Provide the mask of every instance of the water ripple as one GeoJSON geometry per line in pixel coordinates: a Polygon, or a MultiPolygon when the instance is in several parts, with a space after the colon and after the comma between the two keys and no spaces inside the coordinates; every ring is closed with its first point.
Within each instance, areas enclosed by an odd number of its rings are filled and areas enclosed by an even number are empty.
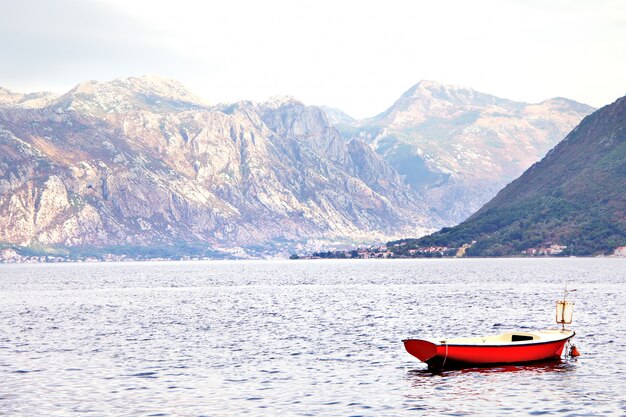
{"type": "Polygon", "coordinates": [[[626,310],[626,260],[614,259],[506,259],[502,260],[450,260],[269,262],[207,262],[47,265],[0,265],[0,415],[187,415],[191,416],[256,415],[370,416],[389,415],[624,415],[626,406],[623,388],[626,374],[626,330],[620,321],[626,310]],[[566,278],[577,288],[574,327],[577,332],[575,342],[582,354],[577,360],[563,360],[532,365],[461,369],[434,373],[404,351],[400,340],[407,337],[464,336],[552,326],[554,302],[566,278]]]}

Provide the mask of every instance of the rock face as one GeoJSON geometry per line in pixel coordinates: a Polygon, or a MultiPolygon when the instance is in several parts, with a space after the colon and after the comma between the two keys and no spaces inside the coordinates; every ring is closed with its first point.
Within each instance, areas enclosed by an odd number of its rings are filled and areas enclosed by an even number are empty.
{"type": "Polygon", "coordinates": [[[23,245],[100,246],[140,245],[151,246],[179,244],[268,246],[281,241],[299,242],[316,238],[368,241],[394,236],[421,234],[428,228],[442,225],[441,219],[431,213],[418,193],[405,184],[394,168],[361,139],[344,140],[320,108],[304,105],[290,98],[275,98],[264,104],[242,102],[231,105],[208,106],[176,82],[152,77],[140,77],[103,83],[86,81],[59,98],[42,100],[35,106],[24,106],[21,96],[2,90],[0,105],[0,242],[23,245]]]}
{"type": "Polygon", "coordinates": [[[414,191],[418,191],[449,225],[462,221],[479,208],[507,184],[540,158],[566,135],[583,117],[592,112],[593,108],[567,99],[557,98],[534,104],[515,102],[465,88],[439,84],[431,81],[422,81],[408,90],[386,111],[373,118],[351,122],[346,119],[337,119],[336,126],[346,138],[358,137],[367,142],[399,172],[414,191]]]}
{"type": "Polygon", "coordinates": [[[489,202],[467,220],[456,227],[443,229],[439,232],[417,240],[405,241],[404,247],[440,246],[457,247],[476,241],[466,252],[469,256],[493,256],[529,254],[568,254],[581,255],[610,254],[618,247],[626,246],[626,96],[609,105],[605,106],[586,118],[539,162],[530,167],[524,174],[504,188],[489,202]]]}

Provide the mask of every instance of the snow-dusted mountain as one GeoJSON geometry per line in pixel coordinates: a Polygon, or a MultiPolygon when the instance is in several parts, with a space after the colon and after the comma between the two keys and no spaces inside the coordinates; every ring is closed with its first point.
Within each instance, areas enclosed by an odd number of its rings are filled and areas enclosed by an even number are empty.
{"type": "Polygon", "coordinates": [[[350,123],[342,122],[335,125],[347,139],[358,137],[368,143],[396,169],[413,189],[425,197],[429,204],[450,224],[458,223],[478,209],[509,182],[542,157],[588,114],[594,111],[592,107],[563,98],[556,98],[533,104],[511,101],[466,88],[440,84],[432,81],[421,81],[403,94],[389,109],[375,117],[350,123]]]}
{"type": "Polygon", "coordinates": [[[34,108],[24,108],[15,100],[0,104],[0,242],[29,246],[174,248],[183,244],[208,248],[241,246],[267,248],[286,243],[292,245],[318,239],[338,239],[363,242],[424,233],[426,229],[442,225],[415,191],[405,184],[394,168],[361,139],[344,140],[320,108],[304,105],[292,98],[278,97],[264,103],[243,102],[227,105],[208,106],[176,82],[152,77],[140,77],[103,82],[83,82],[63,96],[34,108]]]}

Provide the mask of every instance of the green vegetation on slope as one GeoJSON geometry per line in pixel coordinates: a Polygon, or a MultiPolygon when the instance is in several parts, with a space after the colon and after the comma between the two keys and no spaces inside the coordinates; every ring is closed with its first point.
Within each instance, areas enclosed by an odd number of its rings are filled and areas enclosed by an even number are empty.
{"type": "Polygon", "coordinates": [[[401,254],[420,253],[419,248],[435,247],[458,248],[465,244],[471,244],[465,254],[469,256],[501,256],[520,255],[523,251],[554,246],[558,247],[553,254],[566,255],[581,255],[610,254],[617,247],[626,245],[626,96],[589,116],[543,159],[506,187],[493,199],[468,219],[456,227],[445,228],[434,234],[418,239],[407,239],[388,243],[389,248],[401,254]]]}

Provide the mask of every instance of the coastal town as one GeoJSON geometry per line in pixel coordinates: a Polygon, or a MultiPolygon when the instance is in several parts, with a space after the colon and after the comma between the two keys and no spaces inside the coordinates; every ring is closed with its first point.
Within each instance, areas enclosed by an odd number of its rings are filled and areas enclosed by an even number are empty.
{"type": "MultiPolygon", "coordinates": [[[[350,249],[319,251],[308,254],[293,254],[288,258],[293,260],[300,259],[397,259],[420,258],[462,258],[467,257],[467,249],[471,248],[472,244],[465,244],[458,248],[452,248],[445,246],[428,246],[412,248],[405,242],[388,245],[373,245],[350,249]]],[[[69,257],[62,255],[28,255],[22,254],[12,248],[0,249],[0,263],[19,264],[74,262],[121,262],[144,261],[170,261],[174,260],[187,261],[212,260],[216,258],[206,256],[198,257],[185,256],[181,257],[132,257],[125,255],[106,253],[101,256],[75,257],[69,257]]],[[[549,244],[525,249],[520,252],[519,257],[553,257],[568,256],[566,251],[567,245],[549,244]]],[[[615,249],[610,257],[626,257],[626,245],[615,249]]],[[[219,259],[238,259],[236,257],[219,259]]],[[[274,257],[278,259],[283,257],[274,257]]]]}
{"type": "MultiPolygon", "coordinates": [[[[413,248],[407,248],[408,244],[405,242],[388,245],[376,245],[348,250],[326,251],[314,252],[309,255],[301,255],[295,254],[291,255],[290,259],[395,259],[418,258],[462,258],[467,256],[466,252],[475,242],[469,244],[465,244],[458,248],[452,248],[445,246],[428,246],[413,248]]],[[[537,257],[568,256],[566,250],[568,246],[557,244],[549,243],[544,245],[533,247],[520,251],[519,257],[537,257]]],[[[616,248],[611,256],[616,257],[626,257],[626,246],[616,248]]]]}

